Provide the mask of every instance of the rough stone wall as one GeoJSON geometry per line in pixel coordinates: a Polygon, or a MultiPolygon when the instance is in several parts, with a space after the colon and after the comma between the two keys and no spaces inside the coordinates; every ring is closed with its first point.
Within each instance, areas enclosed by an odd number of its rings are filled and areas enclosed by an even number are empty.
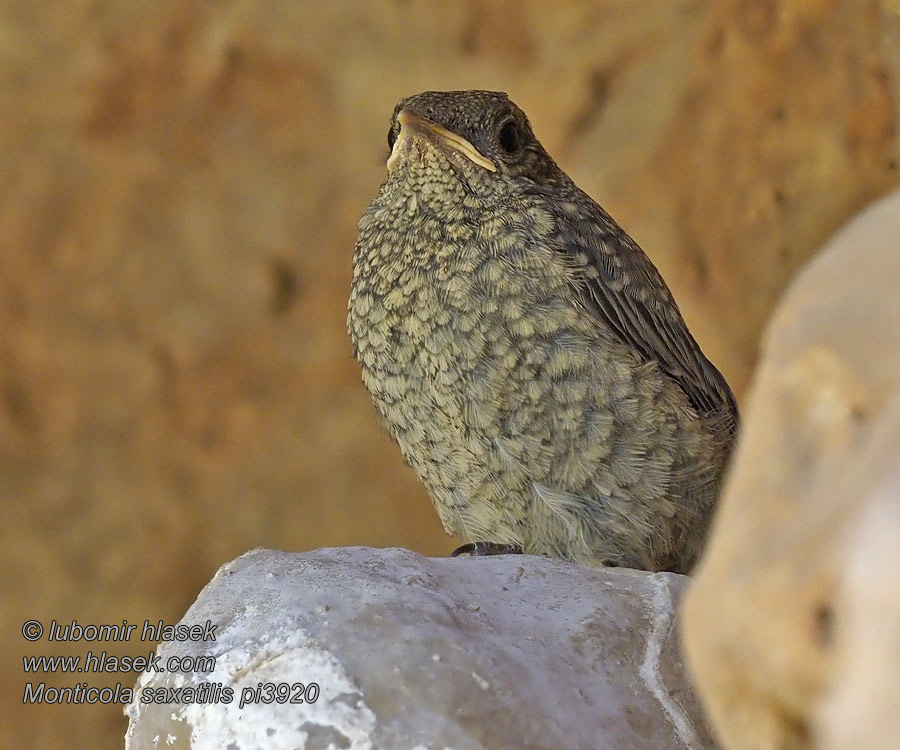
{"type": "MultiPolygon", "coordinates": [[[[22,705],[22,653],[65,653],[40,643],[27,648],[19,632],[26,617],[93,623],[177,619],[220,563],[258,545],[295,550],[341,544],[400,545],[436,555],[451,549],[422,490],[376,422],[343,329],[356,218],[382,179],[388,114],[399,97],[426,88],[501,88],[528,111],[538,134],[564,167],[631,232],[665,273],[698,339],[740,393],[749,379],[764,318],[792,273],[844,218],[897,182],[898,4],[887,0],[693,0],[425,3],[418,0],[308,2],[38,1],[0,3],[0,495],[1,745],[46,747],[119,747],[125,723],[115,707],[22,705]]],[[[130,675],[97,676],[90,684],[131,683],[130,675]]],[[[139,643],[108,650],[137,654],[139,643]]]]}

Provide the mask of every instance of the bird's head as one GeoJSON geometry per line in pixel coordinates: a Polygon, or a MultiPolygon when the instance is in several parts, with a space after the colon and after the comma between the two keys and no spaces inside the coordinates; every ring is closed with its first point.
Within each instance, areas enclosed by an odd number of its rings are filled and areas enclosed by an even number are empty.
{"type": "Polygon", "coordinates": [[[454,193],[461,191],[478,194],[514,192],[517,184],[552,184],[565,177],[535,136],[525,113],[502,92],[480,91],[429,91],[404,99],[395,106],[388,134],[388,184],[393,181],[406,183],[407,187],[441,189],[454,193]]]}

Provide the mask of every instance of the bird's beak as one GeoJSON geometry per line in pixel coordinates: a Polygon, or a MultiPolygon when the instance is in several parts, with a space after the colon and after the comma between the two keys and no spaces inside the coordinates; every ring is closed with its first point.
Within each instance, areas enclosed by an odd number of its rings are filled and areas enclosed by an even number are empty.
{"type": "Polygon", "coordinates": [[[392,170],[397,164],[404,140],[414,134],[423,136],[427,139],[432,140],[439,138],[441,143],[454,149],[461,153],[474,163],[492,172],[496,172],[496,167],[493,162],[480,153],[469,141],[454,133],[421,117],[410,110],[402,109],[396,117],[401,127],[387,162],[388,171],[392,170]]]}

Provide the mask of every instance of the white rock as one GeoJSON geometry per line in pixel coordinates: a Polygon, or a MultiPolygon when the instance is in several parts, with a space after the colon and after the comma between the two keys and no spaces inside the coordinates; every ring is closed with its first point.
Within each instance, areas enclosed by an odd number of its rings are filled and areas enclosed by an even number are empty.
{"type": "Polygon", "coordinates": [[[215,667],[210,673],[159,673],[139,682],[129,713],[126,749],[176,747],[197,750],[359,749],[422,750],[631,749],[712,748],[685,678],[674,632],[673,610],[685,579],[671,574],[588,569],[545,558],[518,556],[471,559],[428,559],[407,551],[346,548],[293,554],[258,549],[223,567],[183,618],[183,624],[217,623],[216,641],[168,643],[158,649],[164,663],[171,656],[215,656],[215,667]],[[199,687],[205,683],[233,690],[232,702],[142,704],[155,688],[199,687]],[[290,685],[319,686],[315,702],[239,704],[243,692],[261,684],[290,685]]]}
{"type": "Polygon", "coordinates": [[[684,599],[684,650],[708,714],[722,745],[729,750],[805,750],[809,748],[900,748],[900,644],[900,593],[897,581],[897,533],[876,533],[879,524],[896,529],[889,512],[873,510],[891,491],[896,514],[900,454],[900,191],[873,204],[841,230],[790,286],[771,321],[744,414],[742,432],[704,556],[684,599]]]}
{"type": "MultiPolygon", "coordinates": [[[[836,598],[835,633],[836,649],[834,674],[830,688],[816,713],[816,735],[820,737],[822,750],[896,750],[900,745],[900,580],[896,572],[900,557],[900,471],[884,484],[847,540],[846,551],[847,565],[836,598]]],[[[893,451],[900,443],[900,429],[892,442],[893,451]]],[[[900,425],[900,414],[895,424],[900,425]]]]}

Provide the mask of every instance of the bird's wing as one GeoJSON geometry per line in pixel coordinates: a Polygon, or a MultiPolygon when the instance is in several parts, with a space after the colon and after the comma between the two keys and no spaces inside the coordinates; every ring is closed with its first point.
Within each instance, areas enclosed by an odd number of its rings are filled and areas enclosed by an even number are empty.
{"type": "Polygon", "coordinates": [[[622,339],[648,360],[655,360],[666,375],[677,382],[699,414],[722,423],[722,427],[731,432],[736,430],[738,419],[737,402],[725,379],[705,356],[689,331],[668,288],[658,271],[641,249],[614,221],[604,210],[585,194],[581,192],[577,212],[563,214],[561,209],[556,209],[557,229],[554,235],[558,248],[573,257],[577,266],[584,266],[584,276],[581,292],[586,306],[591,309],[622,339]]]}

